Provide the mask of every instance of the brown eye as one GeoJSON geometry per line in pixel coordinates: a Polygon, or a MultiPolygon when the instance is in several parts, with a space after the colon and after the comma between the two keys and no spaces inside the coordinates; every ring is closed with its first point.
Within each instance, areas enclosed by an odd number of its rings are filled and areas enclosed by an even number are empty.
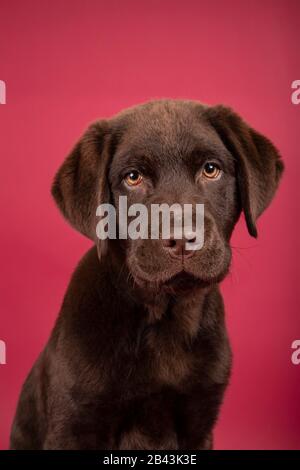
{"type": "Polygon", "coordinates": [[[124,179],[127,185],[130,186],[135,186],[140,185],[143,180],[143,178],[141,174],[137,171],[131,171],[126,175],[124,179]]]}
{"type": "Polygon", "coordinates": [[[215,164],[210,162],[207,162],[204,167],[202,171],[202,174],[205,178],[210,179],[216,179],[220,176],[221,172],[220,168],[215,164]]]}

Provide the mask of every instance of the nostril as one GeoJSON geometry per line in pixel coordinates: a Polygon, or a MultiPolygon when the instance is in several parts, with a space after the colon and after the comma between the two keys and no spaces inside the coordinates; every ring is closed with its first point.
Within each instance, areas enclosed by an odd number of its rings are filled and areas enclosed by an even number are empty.
{"type": "Polygon", "coordinates": [[[187,258],[191,257],[194,253],[195,252],[191,249],[186,249],[186,243],[192,244],[196,242],[196,238],[194,235],[190,238],[176,239],[172,238],[168,239],[162,239],[162,244],[164,248],[168,251],[171,256],[178,257],[182,257],[187,258]]]}
{"type": "Polygon", "coordinates": [[[170,238],[169,243],[170,248],[174,248],[176,245],[176,240],[175,239],[171,239],[170,238]]]}
{"type": "Polygon", "coordinates": [[[174,248],[176,245],[176,240],[172,238],[168,239],[164,239],[163,238],[162,243],[165,248],[174,248]]]}

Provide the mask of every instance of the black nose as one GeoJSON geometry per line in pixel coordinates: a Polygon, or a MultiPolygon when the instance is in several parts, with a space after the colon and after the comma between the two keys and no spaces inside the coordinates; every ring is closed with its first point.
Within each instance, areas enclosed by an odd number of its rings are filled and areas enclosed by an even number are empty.
{"type": "Polygon", "coordinates": [[[180,257],[189,258],[193,256],[196,250],[192,249],[187,249],[186,244],[187,242],[191,248],[193,248],[193,244],[196,244],[196,235],[192,235],[188,237],[186,236],[180,239],[176,239],[172,237],[168,239],[162,239],[162,243],[163,247],[171,256],[176,257],[180,257]]]}

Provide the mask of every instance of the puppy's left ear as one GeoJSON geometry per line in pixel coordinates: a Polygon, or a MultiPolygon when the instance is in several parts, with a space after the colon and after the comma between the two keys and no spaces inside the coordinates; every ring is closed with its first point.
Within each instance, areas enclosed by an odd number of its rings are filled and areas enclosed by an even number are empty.
{"type": "Polygon", "coordinates": [[[109,123],[104,119],[93,124],[88,128],[59,169],[55,177],[52,188],[52,194],[60,210],[69,223],[77,230],[92,240],[96,240],[96,209],[98,205],[105,202],[109,202],[110,194],[108,184],[108,171],[110,160],[110,134],[109,123]]]}
{"type": "Polygon", "coordinates": [[[277,150],[269,140],[246,124],[236,113],[229,108],[219,105],[212,107],[206,109],[206,114],[210,123],[218,133],[224,144],[234,157],[236,161],[238,186],[240,195],[242,208],[244,212],[249,234],[257,238],[256,220],[267,207],[271,201],[277,188],[284,166],[277,150]]]}

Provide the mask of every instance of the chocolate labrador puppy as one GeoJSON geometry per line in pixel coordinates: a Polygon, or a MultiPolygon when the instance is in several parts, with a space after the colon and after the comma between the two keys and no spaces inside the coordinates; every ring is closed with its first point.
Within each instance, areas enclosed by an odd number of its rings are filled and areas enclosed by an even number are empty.
{"type": "Polygon", "coordinates": [[[231,354],[224,321],[224,308],[218,285],[228,271],[231,257],[230,239],[234,226],[243,210],[250,235],[257,237],[256,220],[270,202],[276,190],[283,168],[279,154],[270,141],[250,127],[232,110],[221,105],[210,107],[191,100],[155,100],[130,108],[110,119],[101,120],[91,125],[62,165],[55,178],[52,193],[59,208],[74,228],[93,240],[95,244],[82,259],[71,280],[57,321],[48,343],[35,364],[23,386],[11,434],[11,449],[212,449],[212,434],[230,375],[231,354]],[[183,239],[98,240],[96,236],[96,208],[101,203],[108,202],[118,207],[119,197],[127,195],[129,204],[140,202],[149,207],[155,203],[204,204],[205,245],[199,250],[187,250],[183,239]]]}

